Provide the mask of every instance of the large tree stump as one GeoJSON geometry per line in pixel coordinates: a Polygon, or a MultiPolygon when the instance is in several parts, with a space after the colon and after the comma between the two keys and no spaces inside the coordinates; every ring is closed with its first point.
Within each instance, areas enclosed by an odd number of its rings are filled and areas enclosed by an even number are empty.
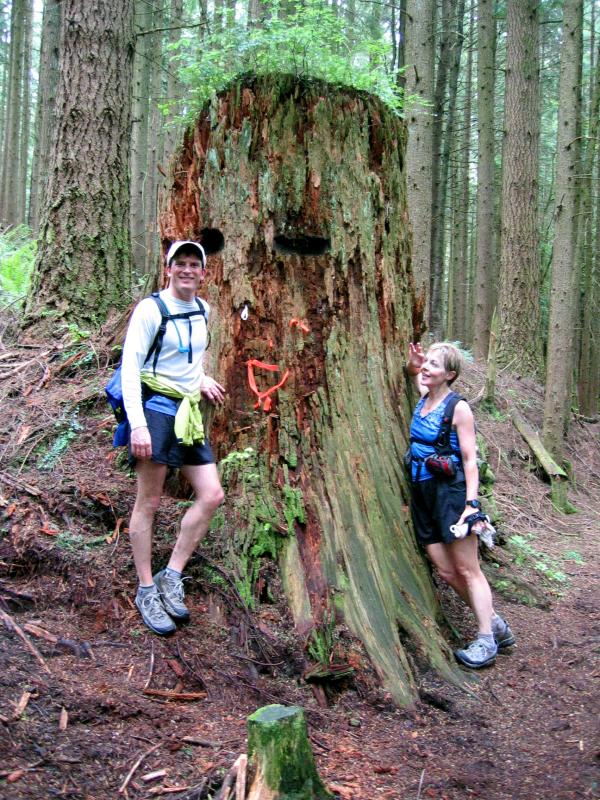
{"type": "Polygon", "coordinates": [[[354,90],[283,76],[269,76],[236,84],[209,104],[187,136],[173,169],[173,184],[161,215],[162,241],[200,237],[213,253],[223,241],[222,250],[210,257],[206,296],[212,306],[212,341],[207,368],[228,388],[226,407],[215,415],[210,435],[219,455],[251,446],[259,453],[264,492],[281,508],[290,535],[279,550],[282,576],[298,631],[307,637],[335,613],[363,643],[383,683],[400,704],[413,702],[418,673],[432,668],[447,677],[460,680],[435,621],[439,611],[429,573],[410,528],[409,489],[402,465],[412,401],[403,370],[408,344],[421,322],[421,311],[414,301],[404,171],[405,127],[377,98],[354,90]],[[257,409],[248,383],[247,362],[254,359],[280,367],[275,375],[254,367],[259,390],[279,382],[289,369],[286,383],[257,409]]]}
{"type": "Polygon", "coordinates": [[[308,737],[306,724],[302,708],[279,705],[269,705],[258,710],[248,718],[248,758],[254,775],[247,800],[324,800],[330,797],[318,774],[308,737]]]}

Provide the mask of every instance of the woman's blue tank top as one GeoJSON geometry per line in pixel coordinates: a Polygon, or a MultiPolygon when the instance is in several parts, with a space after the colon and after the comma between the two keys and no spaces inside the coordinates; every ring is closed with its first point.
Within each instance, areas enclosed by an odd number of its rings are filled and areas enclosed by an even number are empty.
{"type": "MultiPolygon", "coordinates": [[[[450,393],[447,398],[428,414],[422,417],[421,412],[427,396],[422,397],[418,403],[413,414],[410,430],[410,436],[432,443],[430,445],[419,442],[411,442],[411,453],[413,457],[411,468],[412,482],[428,480],[434,477],[429,471],[421,460],[435,454],[434,444],[439,435],[446,406],[453,393],[450,393]]],[[[461,465],[459,440],[456,431],[452,427],[450,437],[450,445],[457,454],[451,456],[457,466],[461,465]]]]}

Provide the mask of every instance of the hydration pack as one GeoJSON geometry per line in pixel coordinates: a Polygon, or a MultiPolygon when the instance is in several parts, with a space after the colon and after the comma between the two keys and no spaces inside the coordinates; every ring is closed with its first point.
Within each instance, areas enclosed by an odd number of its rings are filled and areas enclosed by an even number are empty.
{"type": "Polygon", "coordinates": [[[415,442],[435,448],[435,453],[424,459],[413,456],[410,445],[404,457],[404,463],[412,478],[412,462],[417,461],[419,473],[423,463],[435,477],[450,479],[456,475],[456,466],[451,456],[453,455],[462,461],[460,451],[452,447],[450,440],[454,411],[457,404],[464,398],[456,392],[451,392],[444,409],[444,413],[437,438],[432,442],[414,436],[410,437],[411,446],[415,442]]]}

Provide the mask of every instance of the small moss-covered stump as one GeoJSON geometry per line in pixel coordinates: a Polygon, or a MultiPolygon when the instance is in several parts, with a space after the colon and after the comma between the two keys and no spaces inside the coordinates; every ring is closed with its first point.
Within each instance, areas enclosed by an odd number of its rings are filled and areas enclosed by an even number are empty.
{"type": "Polygon", "coordinates": [[[247,800],[322,800],[333,797],[325,788],[318,774],[309,741],[303,711],[299,708],[280,705],[269,705],[258,710],[248,718],[248,757],[254,776],[247,800]]]}

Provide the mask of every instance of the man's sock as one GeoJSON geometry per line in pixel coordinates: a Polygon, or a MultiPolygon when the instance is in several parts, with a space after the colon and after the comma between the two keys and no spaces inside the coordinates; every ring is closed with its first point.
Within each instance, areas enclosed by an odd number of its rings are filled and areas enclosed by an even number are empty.
{"type": "Polygon", "coordinates": [[[146,596],[154,591],[156,591],[156,587],[154,583],[153,583],[148,586],[144,586],[140,584],[137,591],[138,596],[142,598],[146,596]]]}
{"type": "Polygon", "coordinates": [[[484,643],[491,649],[496,647],[495,641],[493,633],[488,634],[478,633],[478,639],[484,643]]]}
{"type": "Polygon", "coordinates": [[[167,566],[165,570],[165,576],[175,579],[181,579],[182,575],[182,573],[167,566]]]}

